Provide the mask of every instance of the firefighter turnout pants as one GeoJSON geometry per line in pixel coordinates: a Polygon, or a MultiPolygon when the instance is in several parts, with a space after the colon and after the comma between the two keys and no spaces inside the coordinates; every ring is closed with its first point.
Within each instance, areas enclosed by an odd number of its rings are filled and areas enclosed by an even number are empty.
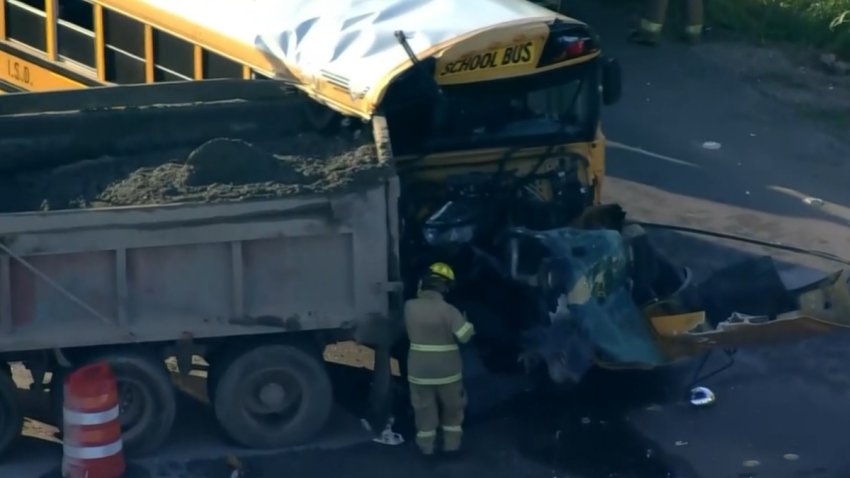
{"type": "Polygon", "coordinates": [[[410,398],[415,417],[415,422],[417,431],[416,440],[417,445],[423,454],[430,455],[434,453],[438,430],[442,432],[443,444],[443,450],[447,452],[458,451],[461,447],[463,431],[462,427],[467,400],[463,382],[459,380],[451,383],[439,385],[428,385],[410,384],[410,398]]]}
{"type": "MultiPolygon", "coordinates": [[[[660,34],[666,18],[670,0],[647,0],[646,7],[646,12],[641,20],[639,31],[646,37],[656,41],[660,34]]],[[[685,35],[689,40],[696,41],[701,35],[703,27],[704,15],[704,7],[703,0],[683,0],[686,12],[686,19],[685,35]]]]}

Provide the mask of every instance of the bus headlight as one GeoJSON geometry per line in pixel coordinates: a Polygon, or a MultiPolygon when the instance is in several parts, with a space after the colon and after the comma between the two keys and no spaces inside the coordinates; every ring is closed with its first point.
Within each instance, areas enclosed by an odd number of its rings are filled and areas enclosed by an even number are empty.
{"type": "Polygon", "coordinates": [[[425,240],[429,245],[434,246],[454,245],[467,243],[473,240],[475,232],[475,224],[464,224],[460,225],[440,228],[436,227],[428,227],[424,228],[423,233],[425,240]]]}

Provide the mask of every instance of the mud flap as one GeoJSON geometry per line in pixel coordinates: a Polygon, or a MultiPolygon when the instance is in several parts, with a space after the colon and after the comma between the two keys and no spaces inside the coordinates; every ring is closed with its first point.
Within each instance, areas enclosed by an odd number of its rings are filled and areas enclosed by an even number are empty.
{"type": "Polygon", "coordinates": [[[389,347],[385,345],[375,346],[374,365],[369,401],[369,417],[362,420],[364,428],[376,435],[373,441],[383,444],[392,445],[402,444],[403,440],[400,435],[391,430],[395,420],[392,415],[393,403],[391,363],[391,356],[389,347]]]}

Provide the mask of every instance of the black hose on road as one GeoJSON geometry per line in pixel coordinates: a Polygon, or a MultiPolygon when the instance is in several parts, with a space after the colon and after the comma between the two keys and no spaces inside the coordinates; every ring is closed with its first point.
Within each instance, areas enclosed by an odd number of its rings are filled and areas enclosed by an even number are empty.
{"type": "Polygon", "coordinates": [[[845,265],[850,266],[850,260],[824,251],[818,251],[780,243],[767,241],[743,236],[713,231],[691,227],[641,221],[630,221],[631,224],[635,224],[648,229],[662,229],[714,237],[753,244],[761,246],[820,258],[840,263],[845,265]]]}

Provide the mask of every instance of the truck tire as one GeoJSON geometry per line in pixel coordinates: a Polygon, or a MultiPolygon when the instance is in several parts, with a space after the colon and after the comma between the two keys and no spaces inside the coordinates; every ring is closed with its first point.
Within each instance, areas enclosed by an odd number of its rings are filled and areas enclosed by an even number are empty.
{"type": "Polygon", "coordinates": [[[4,455],[12,446],[21,432],[23,424],[23,417],[17,397],[17,388],[11,377],[5,374],[0,374],[0,455],[4,455]]]}
{"type": "MultiPolygon", "coordinates": [[[[82,365],[104,361],[109,364],[116,378],[118,393],[122,437],[125,454],[130,457],[144,456],[154,451],[162,445],[169,435],[176,417],[176,394],[164,363],[153,357],[140,354],[107,354],[88,360],[82,365]]],[[[51,384],[51,393],[56,395],[58,404],[62,403],[62,383],[68,372],[54,375],[54,380],[59,380],[55,388],[51,384]]],[[[61,424],[61,405],[58,419],[61,424]]]]}
{"type": "Polygon", "coordinates": [[[322,360],[294,346],[282,345],[265,345],[244,352],[228,363],[218,379],[213,394],[213,404],[218,422],[231,439],[242,446],[259,449],[276,448],[304,443],[320,432],[329,418],[333,405],[333,392],[331,383],[322,360]]]}

